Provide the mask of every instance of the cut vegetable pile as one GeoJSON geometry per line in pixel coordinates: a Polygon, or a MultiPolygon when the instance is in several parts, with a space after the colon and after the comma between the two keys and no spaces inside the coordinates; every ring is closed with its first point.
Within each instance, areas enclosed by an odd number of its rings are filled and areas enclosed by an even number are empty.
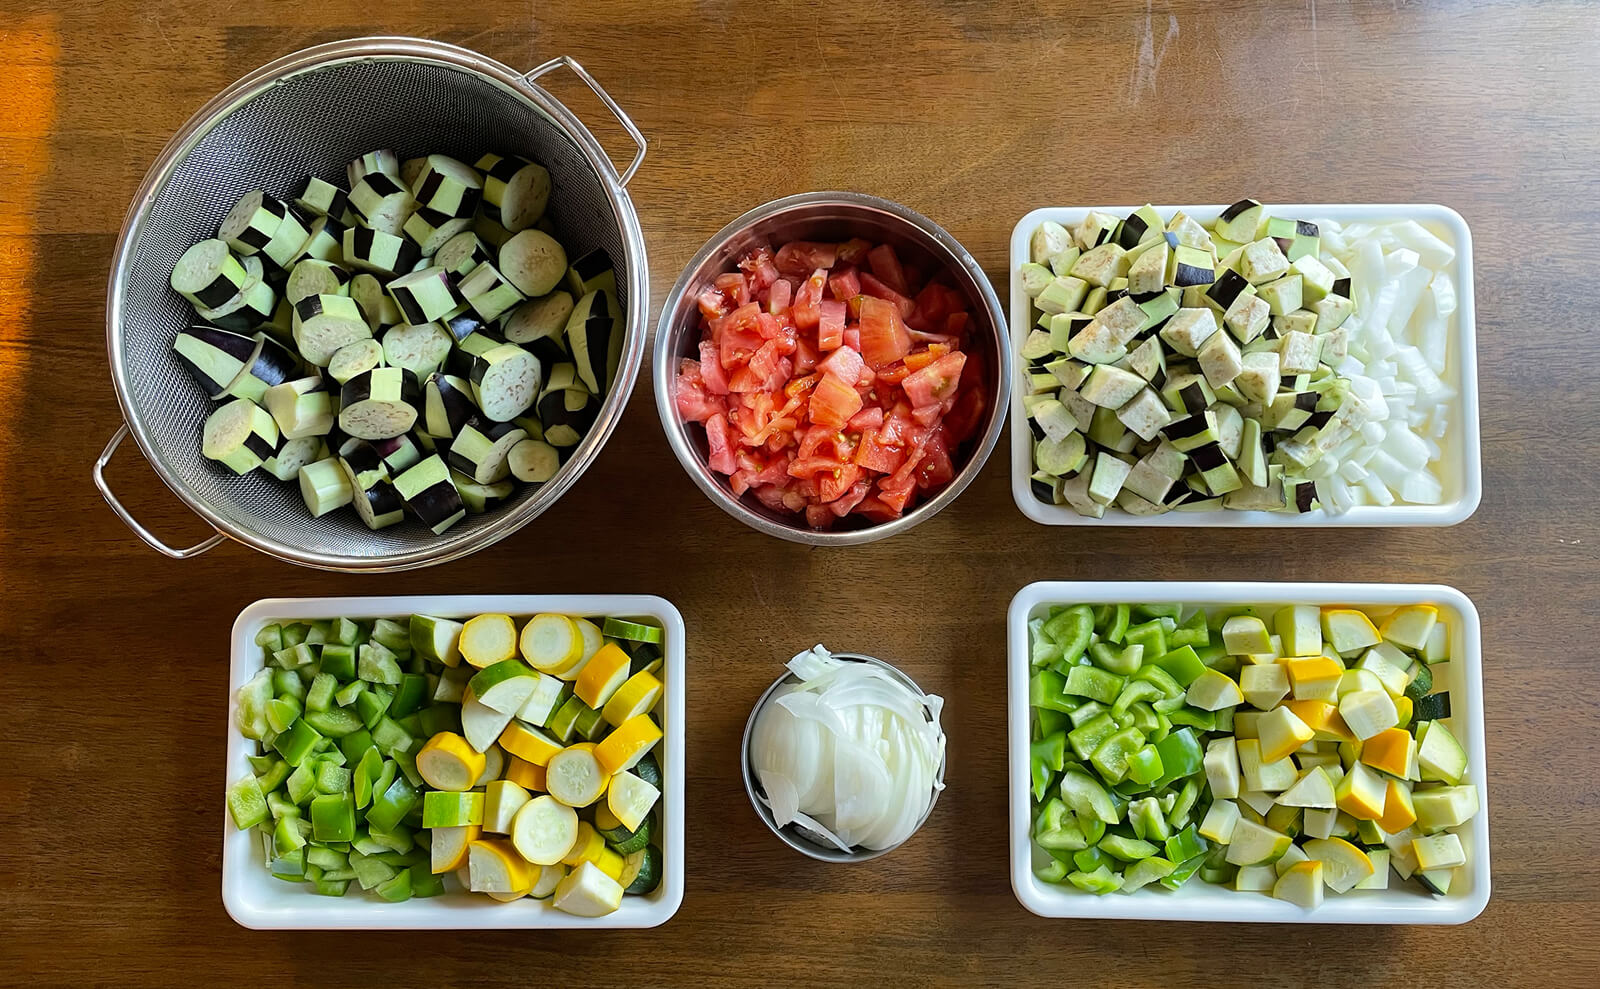
{"type": "Polygon", "coordinates": [[[820,645],[795,656],[787,665],[795,679],[773,691],[757,716],[750,742],[751,763],[777,827],[797,824],[847,853],[855,848],[888,849],[905,842],[921,823],[943,783],[945,737],[939,724],[942,698],[918,694],[885,669],[867,662],[836,658],[820,645]]]}
{"type": "Polygon", "coordinates": [[[199,242],[179,257],[170,286],[194,306],[200,322],[177,333],[173,349],[209,398],[222,402],[204,423],[202,453],[241,476],[260,468],[283,481],[298,481],[308,511],[318,517],[347,505],[373,530],[393,525],[410,513],[436,534],[511,497],[515,481],[548,482],[592,425],[617,373],[625,327],[611,260],[598,250],[570,262],[547,213],[551,182],[544,166],[520,157],[484,154],[473,167],[440,153],[401,161],[393,151],[380,149],[347,164],[348,189],[309,175],[291,204],[259,190],[244,194],[221,222],[216,237],[199,242]]]}
{"type": "Polygon", "coordinates": [[[661,881],[660,815],[662,768],[652,752],[663,735],[652,714],[662,694],[662,628],[628,619],[540,614],[520,624],[507,615],[487,614],[461,621],[414,614],[408,622],[339,620],[266,626],[257,637],[267,663],[237,694],[237,728],[262,746],[250,759],[254,773],[229,787],[228,806],[236,826],[261,833],[271,874],[292,882],[309,881],[317,894],[343,896],[351,881],[391,902],[446,892],[444,876],[453,875],[463,889],[507,902],[530,896],[580,916],[604,916],[620,907],[622,895],[652,893],[661,881]]]}
{"type": "Polygon", "coordinates": [[[1433,464],[1440,460],[1454,391],[1441,380],[1456,297],[1450,274],[1456,250],[1418,223],[1350,224],[1272,217],[1258,201],[1244,199],[1205,224],[1180,211],[1165,219],[1149,204],[1124,218],[1093,211],[1074,231],[1048,220],[1031,234],[1029,262],[1018,271],[1034,326],[1023,343],[1023,407],[1033,434],[1033,492],[1038,499],[1099,519],[1111,507],[1136,515],[1228,509],[1339,513],[1357,505],[1438,504],[1445,494],[1433,464]]]}
{"type": "Polygon", "coordinates": [[[841,243],[788,242],[775,252],[765,246],[750,251],[698,298],[702,334],[698,359],[682,359],[674,386],[676,406],[684,420],[704,425],[712,470],[727,477],[735,495],[750,494],[771,510],[803,514],[812,529],[831,529],[847,520],[877,522],[898,518],[919,499],[937,492],[954,479],[962,445],[980,428],[988,405],[982,356],[968,348],[970,325],[966,298],[939,272],[920,272],[888,246],[854,239],[841,243]]]}
{"type": "Polygon", "coordinates": [[[1174,604],[1058,606],[1030,622],[1031,779],[1036,876],[1049,883],[1067,883],[1091,893],[1132,892],[1154,883],[1173,890],[1194,878],[1315,908],[1327,892],[1389,888],[1391,872],[1437,895],[1448,895],[1468,857],[1457,832],[1480,811],[1480,794],[1467,778],[1467,755],[1452,729],[1450,695],[1433,689],[1436,664],[1449,662],[1448,630],[1432,605],[1380,610],[1301,605],[1193,610],[1174,604]]]}

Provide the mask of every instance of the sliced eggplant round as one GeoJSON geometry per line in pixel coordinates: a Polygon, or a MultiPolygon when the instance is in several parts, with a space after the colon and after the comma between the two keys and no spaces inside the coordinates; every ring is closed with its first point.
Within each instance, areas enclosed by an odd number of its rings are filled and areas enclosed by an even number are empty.
{"type": "Polygon", "coordinates": [[[450,217],[471,218],[477,210],[482,197],[483,181],[477,170],[451,157],[440,154],[426,156],[420,170],[410,185],[419,205],[450,217]]]}
{"type": "Polygon", "coordinates": [[[452,439],[461,428],[479,413],[472,396],[470,382],[458,376],[435,372],[425,381],[423,428],[427,434],[437,439],[452,439]]]}
{"type": "Polygon", "coordinates": [[[326,369],[329,376],[341,386],[358,375],[373,369],[384,366],[384,354],[382,345],[376,339],[366,338],[347,345],[339,349],[330,360],[326,369]]]}
{"type": "Polygon", "coordinates": [[[622,333],[620,312],[604,290],[594,290],[582,297],[576,304],[568,320],[565,332],[569,349],[580,380],[585,388],[595,395],[605,394],[620,360],[622,333]]]}
{"type": "Polygon", "coordinates": [[[218,309],[231,301],[246,288],[248,275],[244,267],[221,239],[206,239],[198,242],[185,251],[175,266],[170,279],[170,286],[196,306],[218,309]]]}
{"type": "Polygon", "coordinates": [[[337,459],[330,457],[304,465],[297,476],[303,499],[313,517],[319,517],[352,502],[354,490],[348,477],[337,459]]]}
{"type": "Polygon", "coordinates": [[[419,207],[405,221],[402,230],[406,237],[416,244],[423,260],[430,258],[453,237],[468,230],[472,222],[471,217],[454,217],[426,207],[419,207]]]}
{"type": "Polygon", "coordinates": [[[498,266],[504,277],[526,296],[542,296],[553,291],[561,282],[568,269],[566,252],[557,240],[540,230],[526,229],[515,234],[499,249],[498,266]]]}
{"type": "Polygon", "coordinates": [[[570,364],[561,364],[554,367],[536,404],[537,415],[544,428],[544,440],[555,447],[563,448],[577,445],[593,425],[598,416],[600,404],[578,381],[575,368],[570,364]]]}
{"type": "Polygon", "coordinates": [[[512,234],[531,227],[542,218],[547,207],[551,189],[550,173],[542,166],[517,156],[504,157],[486,153],[475,164],[483,175],[482,216],[512,234]]]}
{"type": "Polygon", "coordinates": [[[290,214],[287,205],[260,190],[252,190],[241,196],[219,225],[217,237],[242,256],[252,255],[262,251],[277,233],[281,223],[290,214]]]}
{"type": "Polygon", "coordinates": [[[451,469],[451,478],[457,489],[464,505],[469,513],[482,513],[500,504],[510,497],[516,489],[512,481],[506,480],[489,484],[480,484],[458,470],[451,469]]]}
{"type": "Polygon", "coordinates": [[[237,474],[245,474],[260,466],[280,448],[281,437],[273,417],[265,410],[248,399],[239,398],[221,406],[210,415],[204,425],[202,439],[202,452],[205,457],[222,463],[237,474]]]}
{"type": "Polygon", "coordinates": [[[303,364],[296,354],[265,333],[258,333],[253,336],[256,346],[251,360],[229,385],[227,394],[260,403],[269,388],[303,376],[303,364]]]}
{"type": "Polygon", "coordinates": [[[357,303],[349,297],[342,295],[313,295],[302,300],[293,306],[293,336],[297,347],[305,360],[319,367],[326,367],[335,353],[350,343],[370,338],[373,334],[357,303]]]}
{"type": "Polygon", "coordinates": [[[326,436],[332,429],[334,420],[333,398],[321,376],[317,375],[284,382],[273,386],[265,392],[262,404],[274,418],[285,439],[326,436]]]}
{"type": "Polygon", "coordinates": [[[370,446],[376,452],[391,476],[396,476],[423,459],[424,455],[421,447],[412,434],[408,433],[393,437],[370,441],[370,446]]]}
{"type": "Polygon", "coordinates": [[[346,170],[347,183],[352,187],[367,175],[378,172],[397,178],[401,175],[400,161],[396,152],[390,149],[380,149],[364,154],[348,163],[346,170]]]}
{"type": "Polygon", "coordinates": [[[331,261],[315,258],[306,258],[296,263],[292,269],[285,285],[285,296],[292,305],[312,295],[349,295],[350,272],[331,261]]]}
{"type": "Polygon", "coordinates": [[[430,323],[441,319],[461,306],[464,301],[451,281],[448,272],[441,267],[429,266],[400,276],[388,284],[387,291],[407,323],[414,325],[430,323]]]}
{"type": "Polygon", "coordinates": [[[442,245],[433,257],[433,263],[445,269],[455,281],[459,281],[479,265],[492,259],[489,250],[475,232],[467,230],[452,237],[442,245]]]}
{"type": "Polygon", "coordinates": [[[366,174],[351,186],[348,200],[366,226],[373,230],[396,236],[400,235],[406,221],[418,205],[410,191],[401,184],[397,177],[379,172],[366,174]]]}
{"type": "Polygon", "coordinates": [[[519,480],[530,483],[545,483],[553,478],[561,466],[560,453],[555,447],[541,440],[525,439],[513,447],[508,457],[508,464],[512,475],[519,480]]]}
{"type": "Polygon", "coordinates": [[[320,436],[308,436],[295,439],[285,438],[274,455],[265,459],[262,466],[264,470],[280,480],[287,481],[295,481],[301,469],[317,460],[324,442],[320,436]]]}
{"type": "Polygon", "coordinates": [[[508,459],[511,449],[526,438],[526,433],[514,424],[488,421],[481,418],[475,418],[463,425],[451,440],[447,455],[449,464],[482,485],[497,482],[509,477],[508,459]]]}
{"type": "Polygon", "coordinates": [[[415,375],[407,369],[396,367],[383,367],[369,370],[344,383],[341,394],[341,407],[338,419],[339,427],[351,437],[367,440],[387,439],[409,431],[416,422],[421,398],[420,386],[415,375]]]}
{"type": "Polygon", "coordinates": [[[531,408],[540,392],[542,380],[540,363],[536,357],[512,343],[498,346],[476,357],[471,368],[470,378],[476,403],[486,418],[497,422],[508,422],[531,408]]]}
{"type": "Polygon", "coordinates": [[[374,334],[386,327],[402,323],[402,316],[392,298],[388,296],[382,283],[371,273],[356,274],[351,280],[348,294],[358,304],[365,320],[374,334]]]}
{"type": "Polygon", "coordinates": [[[217,399],[226,394],[228,387],[255,356],[259,344],[251,337],[209,326],[191,326],[179,332],[174,340],[173,347],[180,361],[188,370],[209,398],[217,399]]]}
{"type": "Polygon", "coordinates": [[[348,208],[348,195],[344,190],[316,176],[307,175],[301,187],[301,191],[294,201],[294,205],[308,215],[315,217],[331,217],[336,220],[342,218],[348,208]]]}
{"type": "Polygon", "coordinates": [[[462,499],[451,479],[450,470],[442,458],[437,455],[432,455],[417,462],[395,478],[394,487],[404,502],[436,535],[441,534],[466,515],[466,510],[462,499]]]}
{"type": "Polygon", "coordinates": [[[525,346],[543,361],[554,363],[553,356],[558,360],[568,360],[564,339],[565,327],[574,307],[573,295],[563,290],[556,290],[537,298],[531,299],[516,308],[505,321],[504,328],[505,340],[525,346]]]}
{"type": "Polygon", "coordinates": [[[435,322],[419,325],[405,325],[393,327],[386,331],[383,339],[384,361],[390,366],[407,368],[421,379],[431,375],[442,367],[452,348],[453,340],[448,331],[435,322]]]}
{"type": "Polygon", "coordinates": [[[484,321],[491,322],[524,300],[522,293],[502,275],[492,263],[486,261],[478,265],[458,283],[458,289],[471,307],[484,321]]]}
{"type": "Polygon", "coordinates": [[[342,239],[342,251],[346,264],[353,268],[377,274],[387,278],[411,269],[420,256],[417,245],[404,237],[368,227],[356,226],[345,229],[342,239]]]}

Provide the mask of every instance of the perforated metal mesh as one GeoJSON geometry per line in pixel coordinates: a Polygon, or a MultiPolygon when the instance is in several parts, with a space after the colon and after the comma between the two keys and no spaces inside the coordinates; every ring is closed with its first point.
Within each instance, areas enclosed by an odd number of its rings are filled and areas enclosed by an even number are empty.
{"type": "MultiPolygon", "coordinates": [[[[238,529],[264,542],[268,551],[292,560],[308,552],[346,558],[360,568],[381,564],[380,558],[427,549],[430,561],[447,558],[506,521],[539,492],[559,494],[561,477],[540,489],[524,488],[511,506],[465,519],[440,538],[413,519],[379,532],[368,531],[350,510],[312,519],[295,485],[276,481],[261,471],[240,477],[200,455],[201,425],[214,407],[176,360],[170,345],[176,333],[194,318],[191,308],[168,287],[171,270],[185,248],[211,235],[239,195],[257,187],[290,199],[304,176],[311,173],[343,186],[346,162],[375,148],[394,148],[402,158],[442,152],[473,163],[483,151],[519,153],[545,164],[552,176],[551,212],[570,257],[601,247],[614,260],[621,304],[629,307],[627,271],[636,264],[613,196],[560,123],[498,81],[456,65],[408,58],[364,59],[320,65],[282,79],[220,117],[175,165],[166,183],[155,190],[145,218],[124,254],[121,339],[122,381],[136,434],[142,425],[158,470],[238,529]]],[[[591,434],[562,471],[580,471],[604,436],[591,434]]],[[[627,400],[622,388],[607,397],[606,408],[627,400]]],[[[629,333],[643,336],[642,321],[629,320],[629,333]]],[[[639,362],[642,344],[624,350],[639,362]]]]}

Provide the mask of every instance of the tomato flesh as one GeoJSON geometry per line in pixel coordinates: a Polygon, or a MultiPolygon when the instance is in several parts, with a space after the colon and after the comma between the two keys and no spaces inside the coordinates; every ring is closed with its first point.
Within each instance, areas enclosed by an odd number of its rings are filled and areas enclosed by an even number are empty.
{"type": "Polygon", "coordinates": [[[903,262],[891,246],[858,239],[837,243],[798,241],[750,250],[697,297],[701,337],[697,357],[680,360],[673,396],[680,416],[705,427],[709,468],[726,477],[735,495],[749,495],[772,510],[802,515],[811,528],[828,529],[851,517],[865,525],[894,519],[953,480],[962,446],[976,434],[989,407],[982,361],[964,347],[971,319],[965,296],[945,280],[903,262]]]}

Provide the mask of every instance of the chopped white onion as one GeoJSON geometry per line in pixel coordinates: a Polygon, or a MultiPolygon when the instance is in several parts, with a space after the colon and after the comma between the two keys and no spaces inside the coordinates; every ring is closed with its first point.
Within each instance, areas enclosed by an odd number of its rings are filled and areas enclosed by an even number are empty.
{"type": "Polygon", "coordinates": [[[758,713],[751,740],[751,761],[778,826],[794,823],[846,851],[858,846],[878,850],[898,845],[910,836],[943,786],[944,736],[939,724],[943,700],[935,695],[917,695],[879,666],[836,658],[820,645],[795,656],[787,665],[799,682],[785,684],[758,713]]]}

